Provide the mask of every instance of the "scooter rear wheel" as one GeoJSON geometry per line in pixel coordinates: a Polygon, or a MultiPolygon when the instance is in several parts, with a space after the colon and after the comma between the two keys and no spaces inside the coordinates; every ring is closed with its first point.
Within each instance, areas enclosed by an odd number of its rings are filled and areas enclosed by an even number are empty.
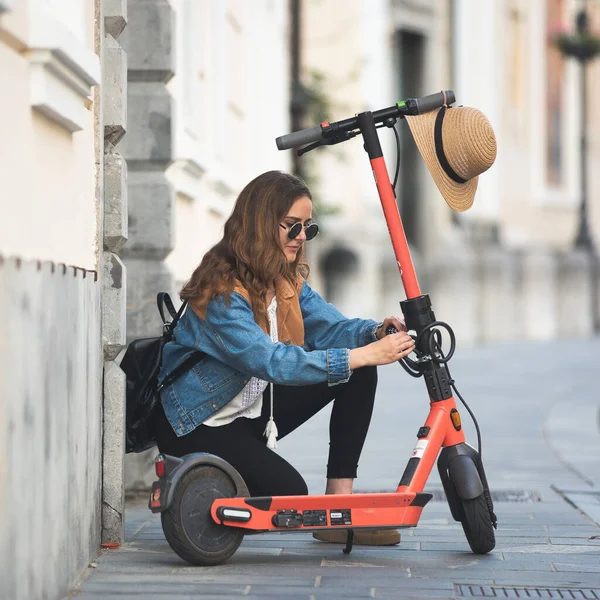
{"type": "Polygon", "coordinates": [[[200,465],[193,468],[184,475],[177,484],[171,505],[161,513],[162,528],[169,545],[181,558],[193,565],[208,566],[220,564],[232,556],[242,542],[244,534],[243,530],[215,523],[210,513],[212,503],[215,499],[249,495],[246,487],[240,490],[226,473],[217,467],[206,465],[200,465]]]}
{"type": "Polygon", "coordinates": [[[477,554],[486,554],[495,548],[495,535],[489,510],[483,494],[473,499],[461,500],[464,515],[461,522],[467,540],[472,551],[477,554]]]}

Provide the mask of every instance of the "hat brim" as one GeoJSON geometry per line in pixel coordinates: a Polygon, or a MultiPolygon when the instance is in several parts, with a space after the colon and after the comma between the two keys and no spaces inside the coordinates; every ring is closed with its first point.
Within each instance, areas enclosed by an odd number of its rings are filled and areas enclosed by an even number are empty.
{"type": "Polygon", "coordinates": [[[472,206],[478,183],[478,176],[474,177],[463,184],[455,182],[445,172],[438,161],[435,150],[434,126],[439,109],[416,116],[405,116],[414,140],[421,155],[435,183],[447,204],[454,210],[460,212],[466,211],[472,206]]]}

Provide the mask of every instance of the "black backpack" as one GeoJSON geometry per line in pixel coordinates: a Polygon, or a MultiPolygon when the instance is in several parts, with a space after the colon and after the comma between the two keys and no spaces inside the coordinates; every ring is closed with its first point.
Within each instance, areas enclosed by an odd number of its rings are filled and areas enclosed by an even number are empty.
{"type": "Polygon", "coordinates": [[[187,301],[183,302],[177,313],[168,293],[162,292],[157,295],[157,304],[163,323],[163,334],[159,337],[136,339],[129,344],[120,365],[126,376],[126,388],[125,449],[126,453],[141,452],[155,445],[153,426],[155,408],[159,399],[160,390],[174,381],[198,363],[206,355],[198,350],[187,357],[164,378],[159,386],[158,381],[163,348],[166,343],[174,339],[174,330],[187,305],[187,301]],[[172,318],[169,322],[165,317],[164,306],[172,318]]]}

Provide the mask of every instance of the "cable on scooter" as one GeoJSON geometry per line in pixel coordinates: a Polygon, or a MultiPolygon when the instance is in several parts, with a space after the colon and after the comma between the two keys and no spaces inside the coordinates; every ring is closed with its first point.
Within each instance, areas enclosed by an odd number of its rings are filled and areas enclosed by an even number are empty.
{"type": "MultiPolygon", "coordinates": [[[[456,337],[452,329],[447,323],[440,321],[435,321],[424,327],[422,331],[414,338],[416,347],[423,333],[435,327],[440,327],[447,330],[450,337],[451,343],[449,354],[447,356],[442,349],[442,344],[441,331],[438,329],[433,331],[429,339],[428,348],[431,359],[439,365],[444,365],[448,373],[449,381],[451,387],[460,400],[469,414],[474,424],[477,437],[477,448],[480,458],[482,453],[481,433],[478,423],[474,414],[458,390],[452,377],[447,364],[454,354],[456,347],[456,337]]],[[[419,363],[407,357],[398,361],[403,368],[411,377],[418,378],[423,376],[424,372],[419,363]]],[[[386,330],[387,334],[398,332],[393,326],[386,330]]]]}
{"type": "Polygon", "coordinates": [[[447,323],[440,321],[433,321],[433,322],[425,326],[416,338],[415,343],[418,346],[419,341],[425,332],[437,327],[444,329],[447,331],[450,337],[450,349],[448,355],[445,355],[442,351],[442,344],[441,331],[438,329],[432,331],[429,337],[427,350],[428,350],[432,360],[439,365],[445,364],[453,357],[456,347],[456,338],[452,329],[447,323]]]}
{"type": "Polygon", "coordinates": [[[398,359],[399,363],[402,367],[410,376],[415,378],[419,378],[423,376],[424,372],[418,368],[418,363],[408,358],[398,359]]]}
{"type": "MultiPolygon", "coordinates": [[[[451,376],[448,369],[448,372],[450,379],[450,384],[452,388],[468,412],[474,424],[476,430],[478,451],[480,459],[482,455],[481,442],[481,435],[478,423],[473,413],[468,405],[459,392],[455,385],[455,382],[451,376]]],[[[446,370],[448,368],[446,364],[446,370]]]]}
{"type": "MultiPolygon", "coordinates": [[[[455,347],[455,335],[450,326],[442,322],[434,322],[432,325],[436,323],[439,325],[441,323],[447,330],[451,337],[452,342],[450,355],[446,356],[444,354],[441,347],[441,335],[438,329],[435,333],[440,334],[439,336],[436,336],[435,343],[437,347],[435,351],[442,357],[442,361],[438,364],[444,364],[449,378],[449,382],[451,387],[462,403],[469,414],[474,424],[477,437],[477,449],[480,459],[482,455],[482,451],[481,434],[477,420],[474,414],[458,390],[449,370],[447,363],[454,353],[455,347]]],[[[433,358],[435,353],[431,353],[433,358]]],[[[433,346],[433,342],[429,344],[433,346]]],[[[434,339],[432,335],[431,339],[434,339]]]]}
{"type": "Polygon", "coordinates": [[[396,141],[397,150],[396,163],[395,174],[393,182],[393,186],[394,194],[395,196],[395,192],[399,174],[401,159],[401,143],[400,139],[399,134],[396,127],[396,122],[394,119],[394,125],[391,127],[394,133],[396,141]]]}

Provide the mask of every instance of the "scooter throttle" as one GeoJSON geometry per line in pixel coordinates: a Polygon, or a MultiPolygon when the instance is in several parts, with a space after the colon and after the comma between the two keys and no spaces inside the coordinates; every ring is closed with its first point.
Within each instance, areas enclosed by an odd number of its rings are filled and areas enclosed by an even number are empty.
{"type": "MultiPolygon", "coordinates": [[[[397,361],[409,375],[416,378],[421,377],[423,373],[419,366],[417,362],[406,356],[407,357],[401,358],[397,361]]],[[[399,331],[393,326],[389,326],[386,330],[386,335],[396,333],[399,331]]],[[[411,338],[416,341],[416,336],[410,335],[411,338]]]]}
{"type": "MultiPolygon", "coordinates": [[[[393,333],[398,333],[398,331],[394,326],[390,325],[386,330],[386,335],[395,334],[393,333]]],[[[412,360],[407,357],[398,360],[400,361],[397,362],[401,362],[403,360],[408,360],[409,362],[413,362],[412,360]]],[[[416,342],[416,336],[412,335],[409,336],[416,342]]]]}

